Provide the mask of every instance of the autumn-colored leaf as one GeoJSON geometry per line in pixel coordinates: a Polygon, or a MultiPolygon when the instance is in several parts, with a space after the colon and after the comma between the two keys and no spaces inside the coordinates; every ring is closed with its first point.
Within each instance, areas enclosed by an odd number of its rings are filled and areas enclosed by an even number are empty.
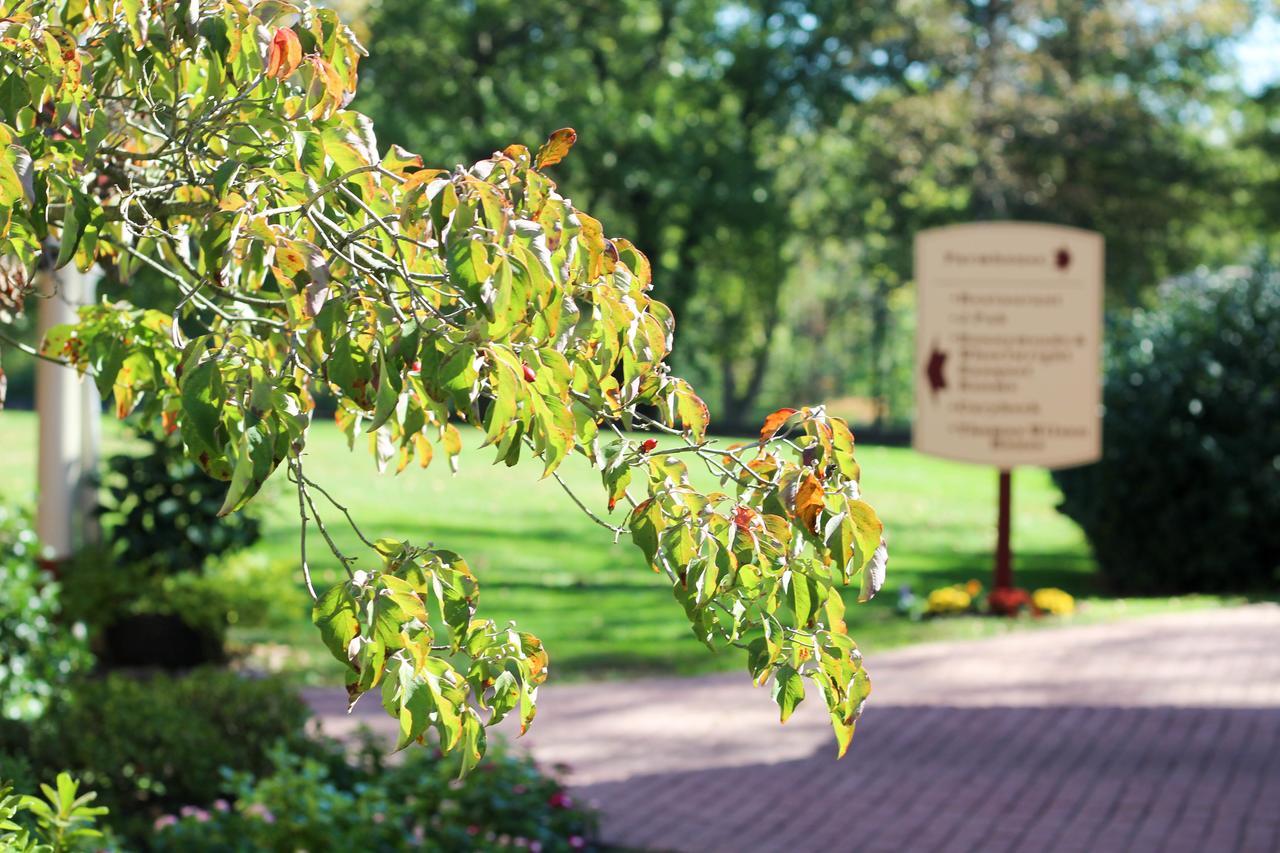
{"type": "Polygon", "coordinates": [[[286,79],[296,71],[302,60],[301,44],[295,32],[289,28],[280,28],[274,33],[268,52],[268,58],[265,76],[272,79],[282,80],[286,79]]]}
{"type": "Polygon", "coordinates": [[[793,408],[781,408],[767,416],[760,432],[760,443],[766,442],[773,437],[785,422],[789,418],[798,411],[793,408]]]}
{"type": "Polygon", "coordinates": [[[794,512],[808,531],[816,533],[818,529],[818,519],[819,515],[825,507],[824,493],[821,483],[812,473],[806,475],[800,483],[795,496],[794,512]]]}
{"type": "Polygon", "coordinates": [[[572,128],[563,128],[554,132],[539,150],[535,159],[535,167],[540,169],[557,164],[566,156],[576,141],[578,133],[572,128]]]}
{"type": "Polygon", "coordinates": [[[752,528],[759,523],[759,514],[752,508],[744,505],[740,505],[734,510],[733,522],[740,532],[748,535],[752,535],[752,528]]]}

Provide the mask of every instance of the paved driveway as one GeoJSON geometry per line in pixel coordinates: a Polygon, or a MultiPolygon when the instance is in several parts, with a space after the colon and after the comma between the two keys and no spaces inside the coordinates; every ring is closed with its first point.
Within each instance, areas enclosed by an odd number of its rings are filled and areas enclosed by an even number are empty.
{"type": "MultiPolygon", "coordinates": [[[[874,691],[846,759],[838,761],[819,698],[813,694],[783,727],[766,692],[753,688],[745,674],[544,687],[538,717],[524,743],[543,761],[568,763],[577,794],[600,803],[605,840],[622,846],[685,851],[1144,851],[1280,851],[1280,605],[1186,612],[1111,624],[1020,632],[986,640],[920,646],[871,656],[874,691]]],[[[326,692],[310,696],[332,734],[360,722],[384,725],[374,702],[345,718],[340,693],[326,692]]]]}

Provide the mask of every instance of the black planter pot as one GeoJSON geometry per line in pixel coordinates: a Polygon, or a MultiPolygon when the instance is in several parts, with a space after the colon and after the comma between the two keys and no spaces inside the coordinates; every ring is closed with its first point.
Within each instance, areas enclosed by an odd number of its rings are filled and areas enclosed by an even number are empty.
{"type": "Polygon", "coordinates": [[[157,667],[167,669],[185,669],[204,664],[225,662],[222,637],[218,632],[190,625],[176,614],[145,613],[126,616],[106,628],[103,633],[102,663],[109,667],[157,667]]]}

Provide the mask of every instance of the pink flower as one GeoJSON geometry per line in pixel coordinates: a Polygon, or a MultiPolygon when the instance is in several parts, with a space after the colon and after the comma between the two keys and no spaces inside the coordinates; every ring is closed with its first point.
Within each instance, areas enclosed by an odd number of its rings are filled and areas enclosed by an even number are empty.
{"type": "Polygon", "coordinates": [[[185,806],[180,809],[180,813],[183,818],[194,817],[199,823],[207,822],[210,818],[209,812],[201,808],[193,806],[185,806]]]}
{"type": "Polygon", "coordinates": [[[178,818],[174,815],[170,814],[166,814],[159,817],[154,821],[153,828],[157,832],[167,827],[175,825],[178,821],[178,818]]]}
{"type": "Polygon", "coordinates": [[[535,840],[530,843],[529,848],[532,853],[541,853],[542,849],[542,845],[540,841],[535,840]]]}
{"type": "Polygon", "coordinates": [[[228,801],[220,798],[214,801],[213,805],[215,809],[220,812],[226,812],[230,811],[230,805],[228,801]]]}
{"type": "Polygon", "coordinates": [[[527,792],[527,787],[522,784],[515,784],[512,790],[515,795],[521,795],[527,792]]]}
{"type": "Polygon", "coordinates": [[[553,794],[548,801],[549,805],[554,808],[567,809],[573,807],[573,801],[570,795],[566,792],[562,790],[553,794]]]}
{"type": "Polygon", "coordinates": [[[478,835],[481,829],[476,825],[472,824],[474,825],[469,825],[466,829],[467,834],[473,836],[478,835]]]}
{"type": "Polygon", "coordinates": [[[254,803],[244,810],[247,815],[258,817],[268,824],[273,824],[276,820],[274,814],[266,807],[258,803],[254,803]]]}
{"type": "Polygon", "coordinates": [[[581,849],[585,847],[586,841],[581,837],[573,834],[568,840],[569,846],[574,849],[581,849]]]}
{"type": "Polygon", "coordinates": [[[373,823],[378,824],[382,824],[385,820],[385,814],[381,812],[373,813],[372,819],[373,823]]]}

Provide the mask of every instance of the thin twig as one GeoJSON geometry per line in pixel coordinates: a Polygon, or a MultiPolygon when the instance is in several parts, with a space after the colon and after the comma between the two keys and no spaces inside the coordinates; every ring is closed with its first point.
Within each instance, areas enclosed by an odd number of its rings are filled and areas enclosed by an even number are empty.
{"type": "Polygon", "coordinates": [[[308,516],[305,508],[300,459],[295,459],[291,461],[295,476],[295,481],[298,486],[298,500],[301,525],[300,530],[300,547],[302,570],[307,588],[313,600],[319,600],[313,585],[306,550],[306,533],[308,521],[308,516]]]}
{"type": "Polygon", "coordinates": [[[333,498],[330,493],[317,483],[309,478],[304,477],[305,484],[319,491],[336,509],[343,513],[352,529],[360,540],[371,549],[377,550],[375,544],[365,536],[353,519],[348,509],[333,498]]]}
{"type": "Polygon", "coordinates": [[[628,532],[627,528],[612,525],[601,518],[583,504],[583,503],[577,496],[568,486],[561,477],[558,472],[552,472],[552,475],[578,507],[593,521],[600,526],[614,533],[615,537],[621,537],[624,533],[628,532]]]}

